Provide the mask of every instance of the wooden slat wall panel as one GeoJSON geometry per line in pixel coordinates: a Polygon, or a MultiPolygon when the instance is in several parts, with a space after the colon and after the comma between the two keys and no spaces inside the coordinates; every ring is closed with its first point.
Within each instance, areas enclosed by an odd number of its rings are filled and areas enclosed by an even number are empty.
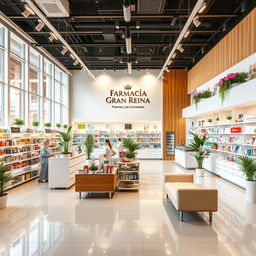
{"type": "Polygon", "coordinates": [[[165,143],[166,141],[166,131],[175,131],[175,143],[180,144],[185,141],[186,135],[186,120],[182,118],[182,109],[189,105],[189,96],[187,93],[187,71],[183,70],[170,70],[170,72],[165,74],[165,80],[163,80],[163,160],[173,160],[175,157],[168,157],[165,155],[166,151],[165,143]]]}
{"type": "Polygon", "coordinates": [[[211,51],[207,53],[205,57],[198,62],[188,73],[188,92],[190,93],[198,87],[224,71],[247,57],[256,52],[256,9],[255,9],[249,14],[218,43],[211,51]]]}

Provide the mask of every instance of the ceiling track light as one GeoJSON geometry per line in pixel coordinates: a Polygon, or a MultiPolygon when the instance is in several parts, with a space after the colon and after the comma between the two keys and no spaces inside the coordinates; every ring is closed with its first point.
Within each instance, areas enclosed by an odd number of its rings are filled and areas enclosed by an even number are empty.
{"type": "Polygon", "coordinates": [[[132,52],[132,46],[131,37],[130,30],[128,29],[126,29],[125,42],[126,40],[126,48],[127,54],[131,54],[132,52]]]}
{"type": "Polygon", "coordinates": [[[205,10],[207,5],[206,6],[206,2],[203,2],[198,12],[199,13],[201,13],[205,10]]]}
{"type": "Polygon", "coordinates": [[[57,38],[54,33],[50,33],[49,41],[54,42],[52,41],[57,40],[57,38]]]}
{"type": "Polygon", "coordinates": [[[182,54],[184,51],[184,47],[183,49],[182,44],[179,44],[177,48],[182,54]]]}
{"type": "Polygon", "coordinates": [[[244,0],[241,4],[241,12],[243,13],[246,9],[246,4],[244,0]]]}
{"type": "Polygon", "coordinates": [[[132,63],[131,62],[127,62],[127,68],[128,74],[131,74],[132,72],[132,63]]]}
{"type": "Polygon", "coordinates": [[[172,59],[174,59],[177,55],[176,51],[172,56],[172,59]]]}
{"type": "Polygon", "coordinates": [[[201,21],[199,21],[199,17],[197,15],[193,20],[194,25],[197,27],[199,27],[201,25],[201,21]]]}
{"type": "Polygon", "coordinates": [[[38,32],[42,30],[44,27],[45,25],[40,19],[36,27],[35,28],[38,32]]]}
{"type": "Polygon", "coordinates": [[[168,63],[168,66],[172,64],[173,61],[171,59],[168,63]]]}
{"type": "Polygon", "coordinates": [[[123,64],[123,60],[121,58],[119,61],[120,64],[123,64]]]}
{"type": "Polygon", "coordinates": [[[25,9],[22,13],[22,15],[26,18],[27,18],[31,15],[35,15],[35,12],[31,9],[29,5],[25,5],[24,7],[25,9]]]}
{"type": "Polygon", "coordinates": [[[171,26],[174,26],[176,24],[178,17],[173,17],[171,22],[171,26]]]}
{"type": "Polygon", "coordinates": [[[205,50],[203,46],[201,49],[201,53],[204,54],[205,50]]]}
{"type": "Polygon", "coordinates": [[[222,30],[223,32],[226,31],[226,26],[227,28],[226,23],[224,23],[223,26],[222,30]]]}
{"type": "Polygon", "coordinates": [[[65,55],[68,51],[67,47],[63,46],[63,50],[61,52],[62,55],[65,55]]]}
{"type": "Polygon", "coordinates": [[[75,66],[77,66],[79,62],[77,61],[79,60],[75,60],[73,64],[75,66]]]}
{"type": "Polygon", "coordinates": [[[124,0],[123,3],[123,8],[124,18],[125,22],[130,22],[131,20],[131,9],[130,2],[128,0],[124,0]]]}
{"type": "Polygon", "coordinates": [[[74,58],[73,54],[70,54],[70,57],[74,60],[75,60],[75,56],[74,58]]]}
{"type": "Polygon", "coordinates": [[[115,23],[115,27],[118,31],[120,29],[120,25],[118,21],[116,22],[115,23]]]}
{"type": "Polygon", "coordinates": [[[136,21],[136,27],[135,27],[137,30],[140,29],[140,22],[138,21],[136,21]]]}
{"type": "Polygon", "coordinates": [[[189,36],[190,32],[190,30],[187,30],[187,31],[184,36],[184,38],[187,38],[189,36]]]}

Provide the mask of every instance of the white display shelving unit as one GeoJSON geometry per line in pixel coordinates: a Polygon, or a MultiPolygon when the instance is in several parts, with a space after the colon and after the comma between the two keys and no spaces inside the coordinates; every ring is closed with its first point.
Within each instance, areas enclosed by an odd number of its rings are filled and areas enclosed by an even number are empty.
{"type": "Polygon", "coordinates": [[[245,178],[243,177],[238,164],[237,163],[239,155],[247,155],[256,159],[256,79],[252,79],[231,89],[230,90],[223,106],[218,95],[212,97],[204,100],[199,103],[197,109],[194,104],[187,108],[183,109],[183,117],[187,119],[187,144],[191,143],[192,137],[190,133],[191,132],[202,134],[206,133],[210,137],[204,147],[209,151],[209,156],[204,162],[204,168],[209,171],[233,183],[242,187],[245,187],[245,178]],[[229,115],[232,115],[232,120],[228,121],[225,117],[229,115]],[[219,117],[219,121],[215,120],[219,117]],[[211,118],[212,122],[209,122],[211,118]]]}
{"type": "Polygon", "coordinates": [[[93,134],[95,146],[94,147],[94,154],[98,159],[99,154],[104,154],[104,145],[105,139],[109,139],[114,146],[117,142],[117,138],[132,138],[137,143],[143,147],[138,151],[137,157],[143,159],[162,159],[162,144],[161,140],[162,140],[160,131],[118,131],[114,132],[108,131],[89,131],[79,132],[77,131],[73,133],[76,137],[74,143],[80,144],[83,149],[83,143],[87,134],[89,133],[93,134]]]}
{"type": "Polygon", "coordinates": [[[0,133],[0,163],[2,163],[9,166],[11,168],[6,172],[11,175],[14,179],[9,185],[6,189],[10,189],[14,187],[22,184],[38,177],[39,176],[40,166],[39,160],[40,154],[40,150],[43,145],[43,141],[47,138],[50,139],[50,150],[54,153],[59,151],[57,145],[59,141],[59,135],[52,133],[47,134],[41,133],[0,133]]]}
{"type": "Polygon", "coordinates": [[[140,185],[140,164],[139,160],[134,160],[136,161],[128,162],[119,162],[118,165],[118,190],[132,190],[139,191],[140,185]]]}

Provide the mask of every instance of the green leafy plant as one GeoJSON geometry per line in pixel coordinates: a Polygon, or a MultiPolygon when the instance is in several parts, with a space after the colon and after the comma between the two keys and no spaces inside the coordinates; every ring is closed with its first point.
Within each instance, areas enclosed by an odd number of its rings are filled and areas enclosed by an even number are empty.
{"type": "Polygon", "coordinates": [[[209,89],[201,92],[198,92],[194,95],[192,101],[193,99],[193,101],[196,106],[196,109],[198,104],[201,100],[201,99],[205,99],[211,97],[213,94],[209,89]]]}
{"type": "Polygon", "coordinates": [[[226,118],[228,120],[232,120],[232,116],[231,115],[227,115],[226,118]]]}
{"type": "Polygon", "coordinates": [[[216,121],[219,121],[219,117],[218,118],[217,116],[216,121]]]}
{"type": "Polygon", "coordinates": [[[212,119],[208,119],[208,122],[211,123],[212,123],[212,119]]]}
{"type": "Polygon", "coordinates": [[[193,142],[190,144],[189,144],[195,151],[196,152],[194,156],[197,162],[198,168],[198,169],[202,169],[203,162],[206,157],[207,153],[203,148],[205,143],[209,138],[208,136],[207,138],[207,133],[201,136],[195,133],[191,133],[193,136],[193,142]]]}
{"type": "Polygon", "coordinates": [[[39,122],[37,121],[33,121],[32,124],[34,127],[38,127],[39,126],[39,122]]]}
{"type": "Polygon", "coordinates": [[[239,161],[238,163],[241,167],[241,171],[242,171],[244,176],[245,176],[247,180],[251,181],[255,180],[256,168],[255,162],[254,159],[248,156],[242,155],[244,156],[238,156],[239,161]]]}
{"type": "Polygon", "coordinates": [[[125,157],[129,159],[134,159],[136,157],[136,153],[135,152],[131,152],[129,151],[125,153],[125,157]]]}
{"type": "Polygon", "coordinates": [[[232,84],[237,83],[241,83],[245,82],[248,77],[248,73],[244,72],[240,72],[242,73],[231,73],[229,74],[225,77],[220,79],[220,80],[217,85],[217,86],[219,89],[219,95],[221,99],[222,105],[226,97],[228,91],[231,87],[232,84]]]}
{"type": "Polygon", "coordinates": [[[84,142],[86,153],[87,159],[91,159],[91,155],[93,151],[94,147],[94,138],[92,134],[88,134],[87,133],[86,138],[84,142]]]}
{"type": "Polygon", "coordinates": [[[10,181],[14,179],[11,175],[6,173],[9,169],[9,166],[1,164],[0,165],[0,197],[6,195],[6,193],[4,191],[9,182],[10,181]]]}
{"type": "Polygon", "coordinates": [[[97,171],[98,170],[98,166],[93,163],[89,168],[90,171],[97,171]]]}
{"type": "Polygon", "coordinates": [[[57,128],[61,128],[61,124],[59,123],[57,123],[56,126],[57,128]]]}
{"type": "Polygon", "coordinates": [[[63,127],[63,128],[67,129],[65,128],[68,128],[68,125],[64,124],[63,127]]]}
{"type": "Polygon", "coordinates": [[[13,123],[15,125],[24,125],[25,121],[24,123],[24,120],[16,118],[13,123]]]}
{"type": "Polygon", "coordinates": [[[63,149],[62,154],[71,154],[70,149],[70,143],[72,139],[72,133],[71,135],[72,127],[73,126],[69,126],[66,132],[57,131],[61,136],[60,138],[61,140],[59,144],[59,146],[63,149]]]}
{"type": "Polygon", "coordinates": [[[49,122],[47,122],[43,125],[45,125],[45,127],[51,127],[52,124],[49,122]]]}

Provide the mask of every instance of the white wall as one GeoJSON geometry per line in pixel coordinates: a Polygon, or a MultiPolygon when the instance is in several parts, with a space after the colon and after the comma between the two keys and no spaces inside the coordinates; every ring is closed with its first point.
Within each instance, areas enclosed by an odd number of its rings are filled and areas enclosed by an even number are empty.
{"type": "MultiPolygon", "coordinates": [[[[96,80],[91,80],[85,72],[73,71],[71,81],[71,106],[72,104],[71,120],[81,122],[85,121],[88,122],[105,122],[103,121],[114,122],[141,121],[162,121],[162,81],[156,78],[159,72],[160,71],[152,71],[148,74],[143,71],[134,71],[131,75],[127,74],[123,71],[106,71],[105,76],[102,71],[96,71],[92,72],[96,75],[96,80]],[[127,103],[107,103],[106,98],[110,96],[110,90],[121,91],[125,91],[124,86],[128,84],[132,86],[131,91],[141,90],[146,92],[147,96],[141,98],[148,98],[151,103],[129,103],[126,96],[127,103]],[[133,108],[138,106],[143,108],[133,108]],[[118,106],[123,108],[114,108],[118,106]]],[[[116,99],[121,97],[113,97],[116,99]]]]}

